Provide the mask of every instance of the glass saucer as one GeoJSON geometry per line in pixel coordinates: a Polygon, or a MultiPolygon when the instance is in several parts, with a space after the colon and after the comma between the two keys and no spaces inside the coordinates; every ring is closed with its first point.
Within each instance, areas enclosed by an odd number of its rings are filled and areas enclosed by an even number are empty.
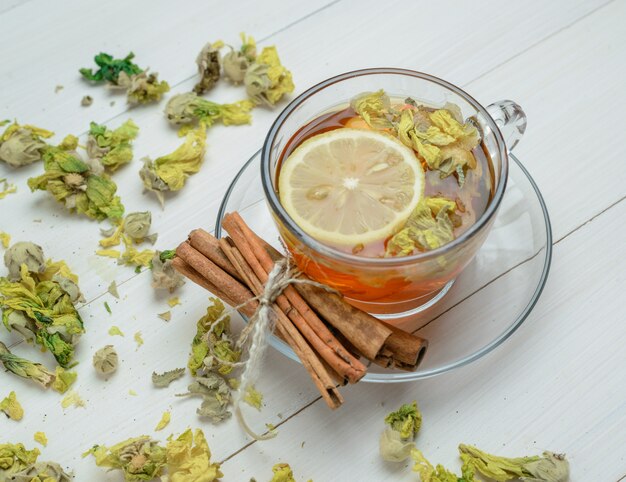
{"type": "MultiPolygon", "coordinates": [[[[530,175],[516,157],[509,154],[511,162],[507,188],[494,225],[487,239],[475,258],[458,277],[442,299],[419,313],[393,324],[408,331],[414,332],[429,340],[429,348],[419,368],[413,372],[384,369],[372,364],[362,381],[384,383],[410,381],[434,376],[475,361],[507,340],[529,315],[541,294],[548,275],[552,252],[552,237],[549,216],[541,193],[530,175]]],[[[243,167],[233,180],[222,201],[215,226],[215,236],[222,236],[221,220],[226,212],[238,211],[255,232],[282,251],[277,230],[265,202],[260,176],[260,150],[243,167]]],[[[299,361],[289,346],[276,337],[271,337],[272,346],[291,359],[299,361]]]]}

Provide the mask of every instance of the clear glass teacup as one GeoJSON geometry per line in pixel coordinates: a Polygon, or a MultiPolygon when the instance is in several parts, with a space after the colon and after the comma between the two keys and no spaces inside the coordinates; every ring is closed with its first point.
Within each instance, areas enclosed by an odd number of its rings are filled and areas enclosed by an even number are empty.
{"type": "Polygon", "coordinates": [[[261,152],[261,177],[267,202],[283,241],[299,268],[311,278],[338,290],[352,303],[381,318],[388,319],[401,318],[418,312],[432,305],[444,296],[456,278],[470,262],[485,240],[492,226],[506,187],[508,164],[507,150],[512,149],[522,136],[526,125],[525,114],[513,101],[500,101],[485,108],[461,89],[439,78],[410,70],[387,68],[376,68],[345,73],[321,82],[294,99],[277,118],[267,136],[261,152]],[[491,198],[485,210],[466,231],[452,241],[436,249],[406,256],[373,258],[344,252],[313,238],[297,225],[281,204],[277,190],[278,173],[287,144],[301,129],[321,114],[339,106],[348,104],[355,95],[381,89],[394,97],[412,99],[435,108],[451,103],[460,107],[462,118],[473,122],[482,137],[482,150],[490,161],[492,184],[491,198]]]}

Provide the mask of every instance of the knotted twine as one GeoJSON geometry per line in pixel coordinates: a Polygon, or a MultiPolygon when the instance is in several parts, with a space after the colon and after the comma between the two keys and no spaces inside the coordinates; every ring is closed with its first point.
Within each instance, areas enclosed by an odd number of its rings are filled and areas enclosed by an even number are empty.
{"type": "Polygon", "coordinates": [[[233,398],[233,411],[237,420],[247,434],[255,440],[265,440],[273,438],[277,433],[273,430],[261,435],[257,434],[247,423],[240,408],[240,403],[248,387],[254,384],[258,377],[269,338],[275,329],[276,315],[272,305],[288,286],[294,284],[306,284],[319,287],[329,292],[337,293],[335,289],[308,279],[299,279],[301,272],[290,265],[288,257],[276,262],[273,268],[269,274],[262,293],[225,312],[212,323],[203,337],[208,346],[210,355],[221,363],[233,367],[243,367],[239,388],[233,398]],[[254,301],[258,301],[259,304],[255,312],[241,332],[235,344],[237,349],[243,349],[249,337],[247,361],[234,362],[220,358],[214,351],[214,347],[209,341],[209,337],[217,325],[229,316],[254,301]]]}

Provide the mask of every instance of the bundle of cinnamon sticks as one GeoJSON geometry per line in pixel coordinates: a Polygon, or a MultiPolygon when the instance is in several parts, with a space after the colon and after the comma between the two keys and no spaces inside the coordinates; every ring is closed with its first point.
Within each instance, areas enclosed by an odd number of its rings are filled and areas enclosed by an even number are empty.
{"type": "MultiPolygon", "coordinates": [[[[427,341],[389,325],[347,303],[340,294],[329,291],[318,285],[305,283],[288,284],[281,294],[277,296],[272,307],[276,315],[276,334],[292,348],[311,377],[327,404],[334,409],[344,403],[337,386],[359,381],[367,372],[361,357],[383,367],[413,370],[419,365],[427,347],[427,341]]],[[[225,215],[222,224],[229,236],[219,240],[202,229],[192,230],[187,240],[178,246],[173,264],[176,270],[232,306],[244,305],[239,310],[248,317],[253,316],[258,307],[258,301],[250,299],[263,294],[265,284],[276,263],[283,259],[283,255],[257,236],[247,225],[237,212],[225,215]]]]}

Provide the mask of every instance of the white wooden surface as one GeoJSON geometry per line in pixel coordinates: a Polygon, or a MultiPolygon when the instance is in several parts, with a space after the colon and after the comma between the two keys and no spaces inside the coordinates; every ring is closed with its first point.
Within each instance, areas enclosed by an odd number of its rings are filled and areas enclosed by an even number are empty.
{"type": "MultiPolygon", "coordinates": [[[[0,2],[0,118],[14,118],[65,134],[86,132],[90,119],[115,126],[131,116],[142,129],[135,150],[136,159],[166,153],[179,142],[160,114],[164,104],[127,110],[123,98],[83,83],[76,72],[101,50],[122,54],[133,49],[140,65],[149,65],[173,85],[172,93],[188,91],[194,82],[194,57],[204,42],[221,38],[236,44],[239,30],[252,34],[264,45],[276,44],[284,62],[293,72],[297,92],[341,71],[372,66],[396,66],[429,72],[459,84],[485,103],[509,97],[523,105],[529,117],[528,132],[516,151],[542,189],[552,216],[555,244],[553,268],[544,295],[522,328],[502,347],[469,367],[418,383],[386,386],[361,384],[344,390],[347,402],[338,412],[329,413],[300,367],[271,351],[259,386],[266,396],[264,411],[249,416],[261,428],[266,421],[279,426],[279,436],[270,442],[250,443],[233,420],[218,426],[201,423],[195,415],[196,401],[173,398],[186,384],[180,380],[164,391],[151,388],[149,373],[184,365],[195,322],[206,306],[206,293],[188,283],[181,293],[182,306],[175,307],[169,324],[155,317],[168,306],[149,286],[149,273],[137,274],[94,255],[99,236],[97,223],[67,214],[44,193],[29,193],[25,180],[41,170],[37,165],[17,171],[0,166],[0,175],[17,183],[19,192],[0,201],[0,230],[11,232],[14,240],[32,240],[41,244],[50,257],[67,259],[80,277],[88,303],[81,309],[88,331],[78,348],[79,376],[76,388],[87,402],[87,408],[62,411],[58,397],[0,372],[0,397],[15,389],[27,412],[20,424],[0,418],[0,443],[19,440],[33,447],[32,433],[43,429],[50,441],[42,456],[74,468],[77,481],[121,480],[114,474],[106,474],[79,454],[94,443],[112,443],[136,434],[151,434],[163,410],[172,408],[172,423],[159,437],[191,427],[204,427],[216,460],[224,460],[225,481],[269,480],[274,462],[289,461],[299,481],[416,480],[409,468],[388,466],[376,456],[383,416],[402,402],[418,399],[426,421],[417,443],[432,461],[458,468],[456,444],[467,441],[498,453],[517,455],[548,450],[565,451],[572,461],[572,481],[616,481],[626,476],[626,333],[623,296],[626,195],[622,117],[626,107],[625,3],[621,1],[483,2],[372,1],[224,2],[145,0],[130,2],[4,0],[0,2]],[[92,352],[106,343],[115,343],[123,360],[120,372],[107,381],[96,378],[89,364],[92,352]],[[113,278],[120,284],[121,301],[113,300],[105,289],[113,278]],[[110,338],[106,330],[115,323],[125,332],[125,338],[110,338]],[[78,104],[85,93],[94,96],[94,106],[84,109],[78,104]],[[141,330],[146,343],[137,351],[131,335],[141,330]],[[110,315],[102,307],[107,299],[114,314],[110,315]],[[56,84],[66,87],[55,95],[56,84]]],[[[137,160],[114,176],[127,210],[151,209],[161,249],[175,245],[194,227],[212,228],[218,204],[232,176],[258,148],[277,111],[256,110],[252,126],[211,129],[209,150],[202,171],[161,211],[153,198],[141,194],[137,160]]],[[[210,97],[222,101],[239,99],[242,91],[222,84],[210,97]]],[[[50,362],[50,356],[18,343],[14,351],[50,362]]],[[[496,298],[505,280],[489,286],[496,298]]],[[[471,310],[472,298],[456,309],[471,310]]],[[[2,332],[1,339],[14,343],[18,340],[2,332]]]]}

